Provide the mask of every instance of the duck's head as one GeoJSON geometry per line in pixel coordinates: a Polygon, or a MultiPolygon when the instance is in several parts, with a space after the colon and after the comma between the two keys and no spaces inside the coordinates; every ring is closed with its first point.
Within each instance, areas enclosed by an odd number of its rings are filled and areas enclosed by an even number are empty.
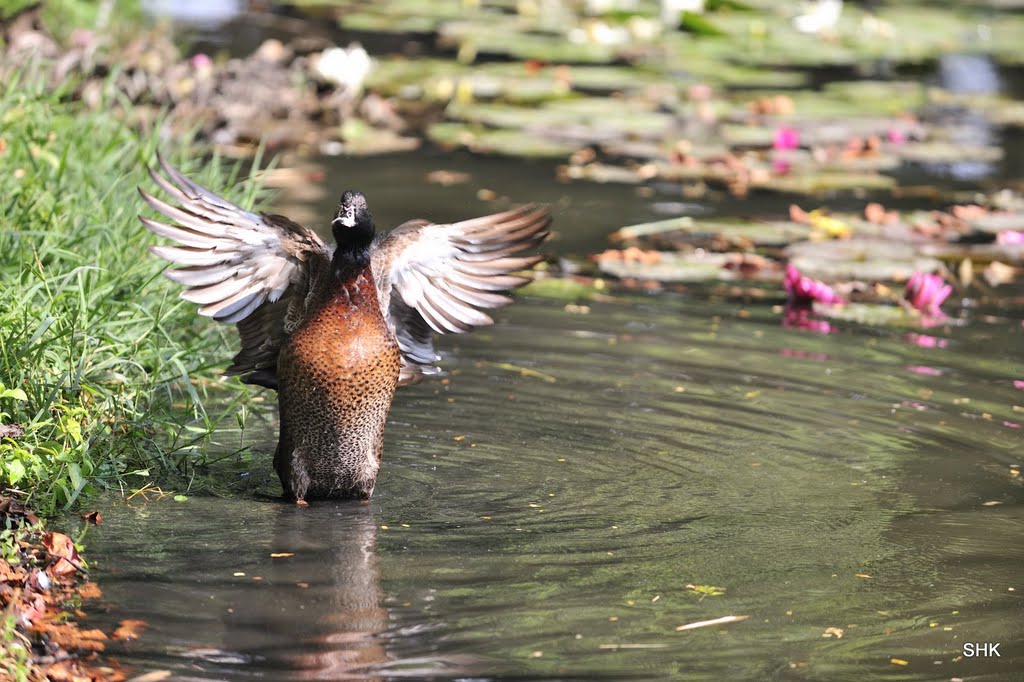
{"type": "Polygon", "coordinates": [[[365,196],[361,192],[349,190],[342,195],[336,215],[332,222],[332,232],[339,249],[357,249],[367,247],[372,241],[375,230],[372,216],[369,210],[365,196]]]}

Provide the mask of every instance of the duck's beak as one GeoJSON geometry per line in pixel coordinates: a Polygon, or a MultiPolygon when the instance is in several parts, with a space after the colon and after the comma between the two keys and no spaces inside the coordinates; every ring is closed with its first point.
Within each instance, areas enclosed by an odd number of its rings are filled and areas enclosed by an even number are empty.
{"type": "Polygon", "coordinates": [[[350,228],[356,226],[356,211],[355,207],[350,205],[341,207],[336,217],[332,222],[332,227],[336,227],[339,225],[350,228]]]}

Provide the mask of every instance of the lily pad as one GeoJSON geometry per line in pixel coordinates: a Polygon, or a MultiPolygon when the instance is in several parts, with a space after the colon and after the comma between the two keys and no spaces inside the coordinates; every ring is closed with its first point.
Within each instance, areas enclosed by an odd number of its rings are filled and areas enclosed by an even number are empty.
{"type": "Polygon", "coordinates": [[[666,134],[675,121],[671,115],[650,110],[649,106],[639,103],[623,103],[612,108],[606,98],[582,98],[547,103],[539,107],[527,108],[501,104],[486,104],[480,103],[450,106],[447,112],[450,118],[490,126],[541,131],[549,137],[577,139],[584,142],[592,140],[612,139],[623,136],[657,136],[666,134]]]}
{"type": "Polygon", "coordinates": [[[1013,212],[994,212],[968,221],[972,229],[982,232],[994,234],[1008,230],[1024,230],[1024,214],[1013,212]]]}
{"type": "Polygon", "coordinates": [[[911,244],[878,239],[850,239],[827,241],[808,241],[792,244],[785,251],[791,262],[805,276],[830,282],[855,280],[872,281],[905,281],[916,271],[931,272],[941,268],[942,264],[939,260],[919,254],[916,247],[911,244]]]}
{"type": "Polygon", "coordinates": [[[434,32],[439,25],[441,20],[435,17],[410,15],[402,16],[372,12],[354,12],[343,15],[338,22],[342,28],[347,30],[373,33],[420,34],[429,34],[434,32]]]}
{"type": "Polygon", "coordinates": [[[993,146],[973,145],[952,142],[935,141],[931,142],[917,143],[903,145],[898,148],[899,155],[907,161],[918,163],[950,163],[966,161],[999,162],[1003,157],[1003,152],[1001,148],[993,146]]]}
{"type": "Polygon", "coordinates": [[[1024,127],[1024,101],[998,94],[976,93],[958,93],[932,87],[929,91],[929,103],[939,107],[962,108],[979,112],[995,125],[1024,127]]]}
{"type": "Polygon", "coordinates": [[[599,66],[577,65],[565,69],[564,73],[574,89],[598,93],[631,92],[648,87],[665,85],[664,75],[646,70],[641,67],[611,66],[599,66]]]}
{"type": "Polygon", "coordinates": [[[427,131],[427,138],[440,145],[465,147],[474,152],[498,154],[510,156],[545,158],[564,158],[577,149],[577,144],[555,141],[530,132],[511,129],[489,129],[457,122],[442,122],[430,126],[427,131]]]}
{"type": "Polygon", "coordinates": [[[950,263],[958,263],[968,259],[976,264],[985,264],[997,261],[1005,263],[1024,263],[1024,244],[992,244],[930,244],[922,247],[922,254],[950,263]]]}
{"type": "Polygon", "coordinates": [[[439,28],[439,45],[450,47],[456,47],[464,53],[500,55],[521,59],[560,63],[593,64],[607,64],[619,60],[619,54],[614,47],[596,43],[575,43],[567,40],[565,36],[552,33],[529,32],[517,18],[503,19],[492,19],[485,21],[450,21],[439,28]]]}
{"type": "Polygon", "coordinates": [[[612,241],[650,241],[678,243],[705,243],[712,242],[730,246],[778,247],[808,238],[812,230],[809,226],[789,221],[760,222],[732,220],[695,220],[690,215],[666,220],[623,227],[611,235],[612,241]]]}
{"type": "Polygon", "coordinates": [[[869,191],[890,190],[898,184],[894,177],[868,172],[858,172],[824,171],[805,175],[796,175],[776,176],[759,183],[751,183],[760,189],[799,194],[815,194],[844,190],[869,191]]]}
{"type": "Polygon", "coordinates": [[[688,253],[660,252],[658,262],[654,263],[645,263],[635,260],[603,259],[598,262],[601,271],[621,279],[629,279],[652,280],[662,282],[698,282],[721,279],[732,279],[736,274],[724,267],[730,260],[730,255],[722,253],[688,253]]]}
{"type": "MultiPolygon", "coordinates": [[[[410,99],[433,95],[435,89],[431,84],[443,79],[451,81],[471,73],[471,68],[449,60],[423,58],[413,60],[402,58],[378,59],[366,80],[366,88],[388,95],[399,95],[405,92],[410,99]],[[410,86],[414,92],[408,93],[410,86]]],[[[444,99],[452,96],[449,91],[444,99]]]]}
{"type": "Polygon", "coordinates": [[[518,291],[520,295],[534,296],[565,301],[577,301],[592,300],[604,296],[602,282],[593,280],[587,281],[579,278],[565,277],[543,277],[539,276],[518,291]]]}
{"type": "Polygon", "coordinates": [[[391,130],[372,127],[359,119],[349,119],[342,125],[341,132],[344,140],[343,149],[346,154],[360,156],[411,151],[419,147],[421,142],[419,138],[401,135],[391,130]]]}
{"type": "Polygon", "coordinates": [[[892,305],[861,303],[847,303],[840,305],[815,305],[814,309],[816,313],[830,319],[852,322],[865,325],[879,326],[916,327],[920,324],[921,316],[915,312],[898,305],[892,305]]]}

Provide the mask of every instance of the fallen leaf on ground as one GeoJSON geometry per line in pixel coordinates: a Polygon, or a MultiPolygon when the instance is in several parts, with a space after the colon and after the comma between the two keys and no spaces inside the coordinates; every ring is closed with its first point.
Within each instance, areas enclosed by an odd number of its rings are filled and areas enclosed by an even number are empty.
{"type": "Polygon", "coordinates": [[[54,575],[63,575],[75,572],[80,566],[80,558],[72,540],[62,533],[52,532],[44,534],[41,541],[49,553],[59,560],[52,566],[51,571],[54,575]]]}

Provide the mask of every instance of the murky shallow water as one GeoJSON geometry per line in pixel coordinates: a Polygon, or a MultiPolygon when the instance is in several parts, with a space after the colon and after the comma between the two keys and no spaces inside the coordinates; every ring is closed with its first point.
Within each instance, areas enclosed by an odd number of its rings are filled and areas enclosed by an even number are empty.
{"type": "MultiPolygon", "coordinates": [[[[497,327],[443,342],[450,378],[402,390],[395,403],[386,440],[385,465],[372,504],[320,503],[303,510],[278,502],[270,460],[276,437],[270,405],[246,432],[257,458],[219,474],[235,482],[228,498],[192,496],[188,502],[111,502],[86,540],[94,577],[106,594],[89,621],[103,627],[134,617],[150,623],[141,640],[113,645],[120,659],[141,671],[171,670],[175,679],[663,679],[714,680],[1013,679],[1024,666],[1024,505],[1024,491],[1011,466],[1020,464],[1023,393],[1012,385],[1022,375],[1024,298],[997,310],[970,310],[970,324],[930,330],[934,347],[905,332],[846,325],[830,336],[783,328],[771,305],[723,299],[699,288],[684,296],[623,294],[575,315],[558,302],[530,297],[501,312],[497,327]],[[965,642],[1000,642],[999,658],[964,658],[965,642]],[[749,617],[743,622],[683,632],[679,625],[732,615],[749,617]],[[721,588],[704,597],[687,585],[721,588]]],[[[528,164],[480,162],[473,176],[493,187],[516,186],[515,199],[562,200],[553,252],[593,249],[597,224],[615,221],[640,201],[626,188],[558,187],[528,164]]],[[[413,155],[419,162],[339,161],[330,177],[357,178],[367,193],[389,191],[393,202],[376,201],[375,216],[387,226],[409,217],[407,207],[441,220],[488,208],[472,199],[476,185],[444,189],[422,183],[423,168],[446,164],[413,155]]],[[[224,450],[237,446],[237,434],[226,433],[224,450]]]]}

